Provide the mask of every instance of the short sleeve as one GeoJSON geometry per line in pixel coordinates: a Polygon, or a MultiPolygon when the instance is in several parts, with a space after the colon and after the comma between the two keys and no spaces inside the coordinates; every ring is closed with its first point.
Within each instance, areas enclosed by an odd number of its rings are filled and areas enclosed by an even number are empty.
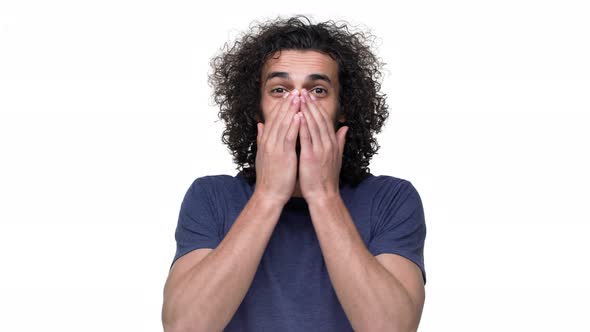
{"type": "Polygon", "coordinates": [[[372,228],[372,236],[367,249],[375,256],[382,253],[391,253],[400,255],[414,262],[420,269],[426,285],[426,276],[424,262],[424,248],[426,233],[426,227],[424,213],[421,199],[416,189],[409,181],[388,177],[383,186],[379,188],[373,202],[373,216],[374,224],[372,228]]]}
{"type": "Polygon", "coordinates": [[[178,221],[175,233],[176,247],[176,252],[172,262],[171,267],[177,259],[193,250],[201,248],[216,248],[221,240],[220,234],[217,227],[218,223],[215,216],[213,207],[208,197],[204,178],[197,178],[187,191],[182,202],[179,214],[178,221]]]}

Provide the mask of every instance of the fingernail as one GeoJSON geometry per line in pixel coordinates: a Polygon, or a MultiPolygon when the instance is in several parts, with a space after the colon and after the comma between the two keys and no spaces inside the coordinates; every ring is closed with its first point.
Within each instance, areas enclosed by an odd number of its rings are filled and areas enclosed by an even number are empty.
{"type": "Polygon", "coordinates": [[[293,93],[295,95],[299,95],[299,91],[298,90],[294,90],[293,93]]]}
{"type": "Polygon", "coordinates": [[[298,100],[299,102],[299,97],[295,96],[293,98],[293,104],[297,104],[298,100]]]}
{"type": "Polygon", "coordinates": [[[289,91],[288,93],[287,91],[283,97],[284,98],[286,99],[289,95],[289,91]]]}

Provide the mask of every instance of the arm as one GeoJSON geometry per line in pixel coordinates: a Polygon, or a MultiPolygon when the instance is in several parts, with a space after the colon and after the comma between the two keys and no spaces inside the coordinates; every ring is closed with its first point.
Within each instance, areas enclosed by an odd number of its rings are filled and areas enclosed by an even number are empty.
{"type": "Polygon", "coordinates": [[[275,202],[259,196],[255,192],[242,211],[233,225],[219,245],[194,266],[181,266],[183,257],[177,260],[172,268],[164,289],[164,300],[162,312],[162,319],[165,331],[222,331],[232,318],[248,290],[251,284],[265,248],[282,211],[282,205],[275,202]]]}
{"type": "Polygon", "coordinates": [[[333,286],[340,302],[355,331],[417,331],[424,301],[424,287],[420,271],[416,265],[397,256],[398,260],[387,259],[388,268],[369,252],[358,232],[340,196],[335,196],[322,200],[308,203],[313,223],[333,286]],[[396,275],[404,277],[399,278],[391,272],[394,265],[396,270],[401,271],[396,275]]]}

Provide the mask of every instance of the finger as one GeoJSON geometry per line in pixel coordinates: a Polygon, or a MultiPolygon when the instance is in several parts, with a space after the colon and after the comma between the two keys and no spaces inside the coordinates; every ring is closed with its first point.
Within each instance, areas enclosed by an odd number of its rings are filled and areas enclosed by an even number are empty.
{"type": "Polygon", "coordinates": [[[330,144],[335,145],[335,139],[333,133],[331,133],[326,122],[324,112],[317,103],[310,99],[311,95],[307,93],[304,93],[305,103],[309,112],[314,119],[317,124],[318,129],[322,143],[326,147],[330,145],[330,144]]]}
{"type": "Polygon", "coordinates": [[[310,134],[308,125],[304,115],[301,111],[300,114],[299,137],[301,149],[301,154],[307,154],[312,151],[312,142],[310,134]]]}
{"type": "Polygon", "coordinates": [[[345,141],[346,139],[346,135],[349,129],[349,127],[348,126],[344,126],[340,128],[339,129],[336,134],[338,143],[339,151],[340,154],[342,154],[344,150],[345,141]]]}
{"type": "Polygon", "coordinates": [[[262,141],[265,141],[272,137],[272,134],[277,123],[277,118],[280,118],[283,113],[284,115],[283,109],[289,106],[289,100],[292,98],[289,98],[290,94],[286,93],[283,97],[273,108],[269,114],[269,123],[267,123],[265,132],[263,138],[262,136],[262,141]]]}
{"type": "Polygon", "coordinates": [[[271,109],[270,114],[271,117],[282,114],[281,113],[280,110],[285,108],[282,107],[285,107],[288,100],[292,95],[292,93],[290,92],[286,92],[282,97],[282,98],[279,102],[275,104],[273,108],[271,109]]]}
{"type": "Polygon", "coordinates": [[[262,135],[264,128],[264,124],[260,122],[258,123],[257,124],[257,145],[260,145],[262,135]]]}
{"type": "Polygon", "coordinates": [[[302,101],[302,109],[305,120],[307,124],[308,131],[311,138],[312,147],[321,148],[325,146],[322,140],[321,133],[318,125],[309,108],[309,102],[305,98],[303,103],[302,101]]]}
{"type": "Polygon", "coordinates": [[[296,141],[299,130],[301,123],[301,119],[302,113],[298,112],[293,114],[291,122],[284,140],[284,151],[293,151],[296,146],[296,141]]]}
{"type": "Polygon", "coordinates": [[[332,123],[330,118],[326,111],[322,108],[320,104],[316,101],[317,99],[315,96],[307,91],[302,91],[304,96],[306,96],[309,101],[309,104],[317,109],[319,114],[323,117],[329,129],[333,131],[335,131],[333,127],[333,125],[331,129],[330,126],[332,123]]]}
{"type": "Polygon", "coordinates": [[[276,144],[282,147],[284,146],[284,139],[293,116],[299,108],[299,99],[298,92],[296,89],[292,94],[292,98],[288,98],[288,106],[286,106],[286,110],[281,110],[282,114],[278,115],[276,119],[276,123],[273,129],[274,131],[269,134],[272,136],[268,137],[276,144]]]}

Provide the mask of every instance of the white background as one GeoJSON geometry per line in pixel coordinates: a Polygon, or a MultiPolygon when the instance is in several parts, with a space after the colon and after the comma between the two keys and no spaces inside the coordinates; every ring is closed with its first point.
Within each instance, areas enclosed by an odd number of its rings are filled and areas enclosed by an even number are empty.
{"type": "Polygon", "coordinates": [[[0,9],[0,331],[161,331],[162,290],[175,249],[174,233],[182,198],[196,176],[237,173],[227,148],[221,143],[222,122],[218,120],[207,79],[210,58],[255,20],[302,13],[315,20],[342,19],[377,36],[376,52],[387,64],[382,86],[391,112],[385,129],[378,137],[381,148],[371,163],[371,172],[411,180],[423,199],[428,230],[425,251],[427,298],[419,331],[589,331],[590,271],[588,261],[590,164],[588,157],[590,97],[590,12],[584,1],[407,1],[382,4],[365,1],[348,4],[325,1],[274,2],[104,1],[1,1],[0,9]]]}

